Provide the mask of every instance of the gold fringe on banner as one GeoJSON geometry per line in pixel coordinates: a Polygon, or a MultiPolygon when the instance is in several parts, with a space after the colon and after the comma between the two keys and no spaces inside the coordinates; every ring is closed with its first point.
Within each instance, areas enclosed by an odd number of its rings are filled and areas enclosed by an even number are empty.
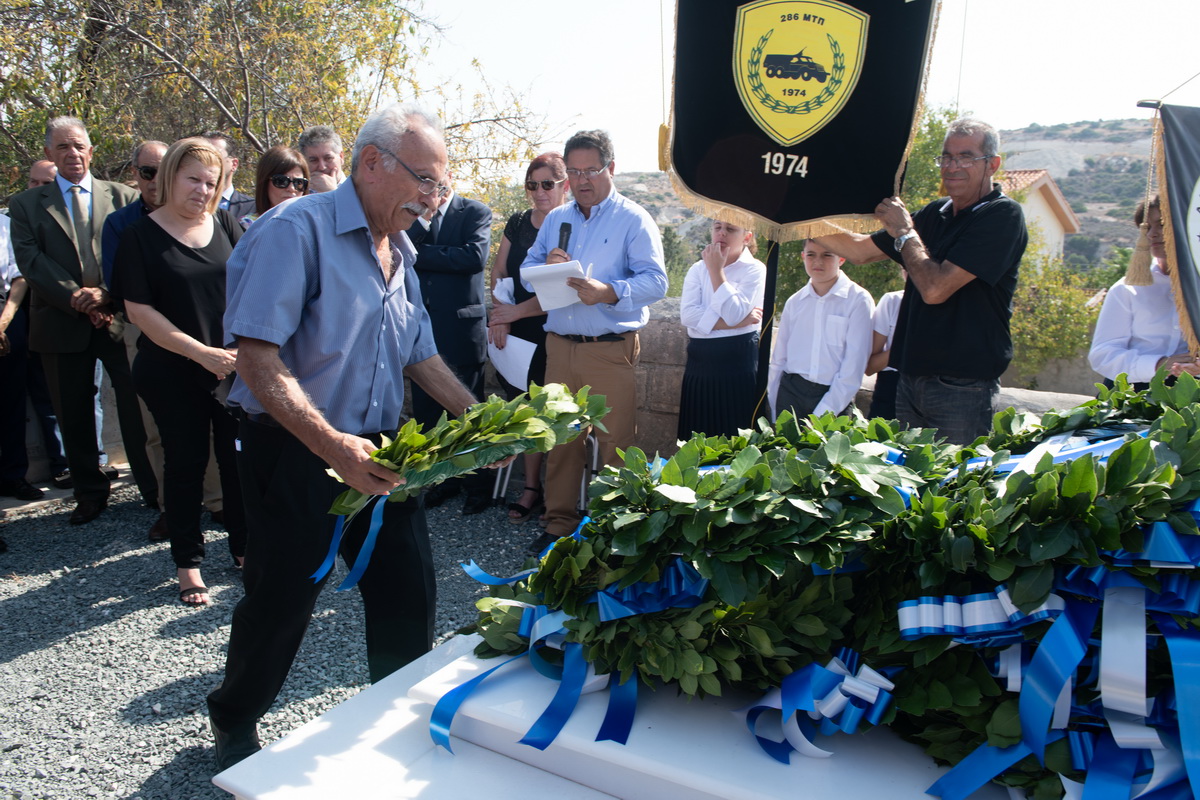
{"type": "Polygon", "coordinates": [[[1157,173],[1157,180],[1164,239],[1174,302],[1179,318],[1180,326],[1190,354],[1195,358],[1200,354],[1200,344],[1186,305],[1178,268],[1179,262],[1176,249],[1170,205],[1167,189],[1167,178],[1162,128],[1156,112],[1152,157],[1157,173]]]}
{"type": "MultiPolygon", "coordinates": [[[[1131,286],[1150,286],[1153,282],[1151,271],[1152,259],[1148,237],[1148,223],[1145,217],[1139,228],[1139,232],[1125,277],[1125,284],[1131,286]]],[[[1152,150],[1148,167],[1143,201],[1147,218],[1149,202],[1152,196],[1152,182],[1157,166],[1162,165],[1162,131],[1157,110],[1153,121],[1152,142],[1152,150]]],[[[1164,207],[1163,214],[1165,224],[1166,212],[1164,207]]],[[[1173,278],[1173,282],[1177,283],[1177,278],[1173,278]]],[[[1163,184],[1160,176],[1159,185],[1163,184]]]]}

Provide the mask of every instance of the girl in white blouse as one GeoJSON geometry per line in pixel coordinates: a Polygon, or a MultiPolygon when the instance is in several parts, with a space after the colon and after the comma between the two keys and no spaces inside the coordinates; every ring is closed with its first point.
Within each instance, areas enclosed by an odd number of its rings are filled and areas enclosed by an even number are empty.
{"type": "Polygon", "coordinates": [[[687,360],[681,392],[678,437],[687,440],[694,431],[712,435],[735,435],[738,429],[752,426],[757,399],[755,394],[759,341],[766,270],[762,262],[754,257],[755,245],[753,232],[726,222],[713,221],[712,240],[703,251],[701,260],[691,267],[685,279],[679,316],[689,335],[687,360]]]}

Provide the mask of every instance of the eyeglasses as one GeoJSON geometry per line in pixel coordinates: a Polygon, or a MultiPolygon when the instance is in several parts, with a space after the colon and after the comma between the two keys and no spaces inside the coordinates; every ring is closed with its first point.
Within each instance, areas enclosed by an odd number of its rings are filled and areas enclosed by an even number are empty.
{"type": "Polygon", "coordinates": [[[152,166],[139,166],[134,169],[142,179],[148,181],[154,180],[158,171],[158,167],[152,166]]]}
{"type": "Polygon", "coordinates": [[[270,182],[275,188],[282,189],[286,189],[290,186],[295,188],[296,191],[303,192],[307,191],[309,184],[309,179],[301,177],[293,177],[283,174],[274,175],[269,178],[270,182]]]}
{"type": "Polygon", "coordinates": [[[611,162],[603,164],[600,168],[580,170],[578,169],[567,168],[566,172],[569,178],[576,179],[583,177],[593,179],[602,173],[606,171],[611,162]]]}
{"type": "Polygon", "coordinates": [[[987,155],[976,157],[943,155],[935,158],[934,163],[940,168],[947,168],[966,169],[970,167],[973,162],[992,158],[995,156],[987,155]]]}
{"type": "Polygon", "coordinates": [[[448,195],[450,191],[450,187],[439,183],[431,178],[421,176],[413,170],[388,149],[376,144],[376,148],[381,152],[389,156],[408,171],[411,176],[418,181],[418,191],[424,195],[429,195],[437,192],[439,197],[443,197],[448,195]]]}
{"type": "Polygon", "coordinates": [[[536,190],[539,186],[546,191],[551,191],[558,185],[562,183],[565,179],[558,180],[541,180],[543,181],[527,180],[525,183],[526,190],[532,192],[536,190]]]}

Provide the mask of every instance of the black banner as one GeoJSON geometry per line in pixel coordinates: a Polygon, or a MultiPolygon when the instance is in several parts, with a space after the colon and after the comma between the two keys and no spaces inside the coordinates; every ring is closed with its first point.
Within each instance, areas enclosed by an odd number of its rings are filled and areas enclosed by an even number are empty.
{"type": "Polygon", "coordinates": [[[669,160],[677,188],[689,203],[711,217],[732,209],[749,213],[753,227],[779,241],[822,233],[818,220],[837,216],[841,225],[871,231],[878,225],[870,215],[879,200],[894,194],[919,113],[925,63],[937,6],[936,0],[759,0],[749,3],[732,0],[680,0],[677,9],[676,60],[669,160]]]}
{"type": "Polygon", "coordinates": [[[1161,152],[1159,181],[1169,262],[1173,267],[1173,274],[1178,276],[1176,291],[1182,294],[1181,325],[1194,355],[1200,352],[1200,332],[1195,324],[1200,321],[1200,108],[1164,105],[1161,109],[1161,152]]]}

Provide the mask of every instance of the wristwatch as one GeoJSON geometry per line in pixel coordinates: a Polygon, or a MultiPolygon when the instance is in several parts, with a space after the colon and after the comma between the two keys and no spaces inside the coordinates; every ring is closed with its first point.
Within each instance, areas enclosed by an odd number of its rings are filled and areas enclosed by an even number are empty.
{"type": "Polygon", "coordinates": [[[919,239],[918,235],[914,230],[910,230],[909,232],[902,235],[894,240],[894,247],[897,253],[901,253],[906,242],[911,239],[919,239]]]}

